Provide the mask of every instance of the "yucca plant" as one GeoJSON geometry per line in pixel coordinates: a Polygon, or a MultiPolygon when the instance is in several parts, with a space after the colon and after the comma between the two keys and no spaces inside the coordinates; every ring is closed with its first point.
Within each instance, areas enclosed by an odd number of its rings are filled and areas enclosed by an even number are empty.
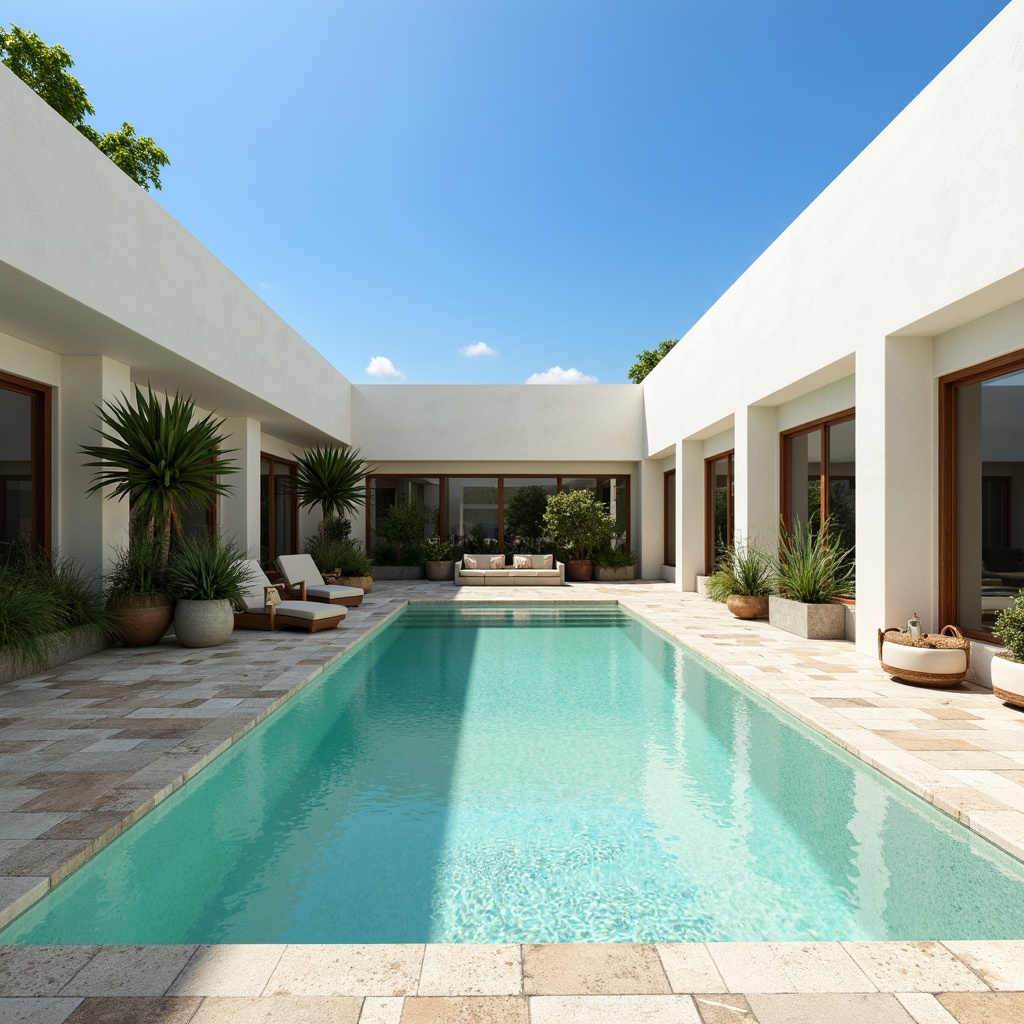
{"type": "Polygon", "coordinates": [[[96,468],[87,495],[111,486],[113,498],[130,500],[134,525],[147,537],[160,537],[162,564],[167,564],[172,536],[180,536],[180,515],[183,508],[204,506],[214,497],[232,489],[218,477],[238,471],[232,460],[224,458],[236,449],[222,450],[224,439],[219,432],[224,422],[209,414],[197,421],[194,401],[177,393],[161,401],[149,388],[147,395],[136,385],[134,406],[123,393],[120,400],[108,401],[99,410],[103,426],[96,429],[105,444],[80,446],[80,453],[92,459],[83,465],[96,468]]]}
{"type": "Polygon", "coordinates": [[[237,545],[218,537],[202,536],[198,537],[184,536],[176,543],[167,568],[166,577],[168,589],[175,598],[194,601],[239,600],[249,577],[249,570],[244,554],[237,545]]]}
{"type": "Polygon", "coordinates": [[[737,541],[735,545],[726,548],[720,555],[713,574],[706,581],[706,593],[709,598],[724,604],[730,596],[768,597],[776,592],[776,567],[772,556],[762,548],[754,544],[737,541]]]}
{"type": "Polygon", "coordinates": [[[358,449],[318,445],[300,455],[294,455],[297,464],[296,487],[299,507],[320,506],[321,512],[320,535],[324,536],[325,524],[333,517],[343,518],[365,504],[365,477],[375,469],[360,456],[358,449]]]}
{"type": "Polygon", "coordinates": [[[833,603],[836,599],[853,597],[855,588],[855,564],[849,548],[842,545],[840,536],[833,542],[830,538],[832,519],[826,519],[815,532],[798,520],[791,531],[784,529],[780,530],[777,566],[777,582],[780,595],[789,599],[810,604],[833,603]]]}

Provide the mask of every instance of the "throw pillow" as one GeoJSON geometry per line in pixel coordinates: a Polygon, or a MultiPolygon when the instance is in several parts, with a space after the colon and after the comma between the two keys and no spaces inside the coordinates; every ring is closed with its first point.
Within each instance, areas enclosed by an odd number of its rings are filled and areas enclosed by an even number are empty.
{"type": "Polygon", "coordinates": [[[504,569],[505,566],[504,561],[504,554],[491,556],[490,561],[490,569],[504,569]]]}
{"type": "Polygon", "coordinates": [[[474,556],[468,555],[463,555],[463,568],[468,569],[477,569],[477,560],[474,556]]]}
{"type": "Polygon", "coordinates": [[[532,562],[529,555],[513,555],[513,569],[528,569],[532,568],[532,562]]]}

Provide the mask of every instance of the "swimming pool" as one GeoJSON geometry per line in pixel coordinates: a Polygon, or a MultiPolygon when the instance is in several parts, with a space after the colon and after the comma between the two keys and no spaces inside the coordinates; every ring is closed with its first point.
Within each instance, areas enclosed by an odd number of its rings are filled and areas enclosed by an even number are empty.
{"type": "Polygon", "coordinates": [[[1024,934],[1024,866],[755,696],[682,646],[616,606],[432,606],[407,607],[0,934],[0,941],[28,943],[429,942],[668,941],[1005,938],[1024,934]]]}

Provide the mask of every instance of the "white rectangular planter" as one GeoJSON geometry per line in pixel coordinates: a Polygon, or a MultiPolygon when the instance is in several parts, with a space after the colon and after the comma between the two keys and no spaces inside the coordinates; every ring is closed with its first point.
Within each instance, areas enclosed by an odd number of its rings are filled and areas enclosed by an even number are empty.
{"type": "Polygon", "coordinates": [[[846,639],[846,612],[844,604],[808,604],[773,595],[769,600],[769,621],[771,625],[807,639],[846,639]]]}
{"type": "Polygon", "coordinates": [[[991,675],[993,691],[996,697],[1001,700],[1019,706],[1024,706],[1024,662],[1011,659],[1007,657],[997,656],[992,658],[991,665],[991,675]]]}
{"type": "Polygon", "coordinates": [[[623,581],[630,581],[636,579],[636,570],[635,566],[629,566],[615,569],[603,568],[595,566],[595,579],[600,582],[623,581]]]}

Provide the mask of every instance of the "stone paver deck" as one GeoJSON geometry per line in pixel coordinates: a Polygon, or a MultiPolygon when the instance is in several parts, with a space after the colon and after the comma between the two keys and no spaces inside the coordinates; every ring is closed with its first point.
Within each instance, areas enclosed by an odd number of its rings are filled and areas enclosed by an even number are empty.
{"type": "MultiPolygon", "coordinates": [[[[237,632],[225,647],[193,652],[168,641],[153,649],[115,649],[0,687],[0,923],[9,920],[200,769],[407,601],[617,601],[710,659],[763,696],[1017,856],[1024,859],[1024,713],[1003,705],[981,686],[934,690],[895,683],[846,642],[807,642],[767,626],[734,619],[723,608],[659,583],[532,588],[464,588],[416,582],[380,583],[340,629],[319,634],[237,632]]],[[[869,1024],[874,1021],[979,1024],[1024,1021],[1024,941],[1018,942],[501,946],[0,947],[0,1022],[222,1021],[501,1022],[650,1021],[869,1024]]]]}

